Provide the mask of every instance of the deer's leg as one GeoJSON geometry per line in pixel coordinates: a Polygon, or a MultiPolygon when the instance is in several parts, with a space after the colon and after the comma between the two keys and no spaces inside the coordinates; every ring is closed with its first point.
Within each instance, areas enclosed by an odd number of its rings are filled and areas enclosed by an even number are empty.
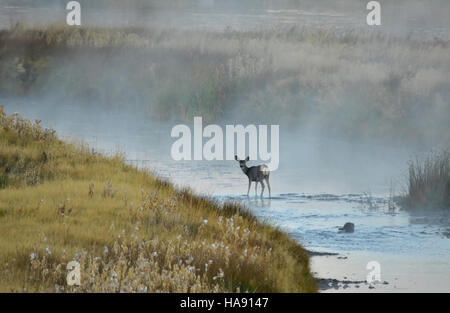
{"type": "Polygon", "coordinates": [[[255,197],[257,194],[257,189],[258,181],[255,181],[255,197]]]}
{"type": "Polygon", "coordinates": [[[265,187],[263,180],[260,181],[262,188],[261,193],[261,197],[262,199],[263,195],[265,187]]]}
{"type": "Polygon", "coordinates": [[[269,177],[266,177],[266,182],[268,187],[269,195],[269,199],[271,196],[271,189],[269,181],[269,177]]]}
{"type": "Polygon", "coordinates": [[[249,178],[248,187],[247,196],[249,196],[250,186],[251,188],[251,181],[249,178]]]}

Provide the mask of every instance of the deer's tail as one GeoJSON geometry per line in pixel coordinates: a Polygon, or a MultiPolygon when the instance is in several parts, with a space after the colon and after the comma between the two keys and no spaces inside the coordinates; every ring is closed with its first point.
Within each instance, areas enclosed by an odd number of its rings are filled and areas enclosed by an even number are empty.
{"type": "Polygon", "coordinates": [[[264,177],[268,178],[270,174],[270,171],[267,165],[261,165],[261,169],[260,167],[261,173],[262,173],[264,177]]]}

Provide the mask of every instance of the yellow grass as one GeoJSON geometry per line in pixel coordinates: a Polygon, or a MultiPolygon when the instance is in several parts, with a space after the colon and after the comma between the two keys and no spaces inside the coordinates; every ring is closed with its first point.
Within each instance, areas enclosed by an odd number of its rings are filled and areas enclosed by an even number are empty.
{"type": "Polygon", "coordinates": [[[138,170],[124,163],[122,156],[108,157],[94,154],[82,145],[68,144],[57,139],[53,133],[17,116],[7,116],[0,106],[0,291],[29,292],[220,292],[240,291],[261,292],[313,292],[317,290],[309,266],[309,259],[304,249],[286,234],[266,224],[259,222],[241,206],[229,203],[222,206],[211,199],[197,196],[188,190],[181,190],[147,172],[138,170]],[[81,286],[66,286],[67,262],[77,260],[81,265],[81,286]]]}

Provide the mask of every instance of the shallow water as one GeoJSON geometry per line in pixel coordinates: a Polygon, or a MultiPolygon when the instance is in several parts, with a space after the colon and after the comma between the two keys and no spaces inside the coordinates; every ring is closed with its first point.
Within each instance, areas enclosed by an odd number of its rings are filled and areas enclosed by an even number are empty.
{"type": "MultiPolygon", "coordinates": [[[[70,140],[82,139],[92,147],[102,152],[124,151],[129,163],[152,170],[179,185],[191,187],[194,191],[212,196],[221,201],[237,201],[247,206],[260,219],[282,228],[311,251],[332,252],[338,255],[312,256],[312,269],[317,277],[342,280],[365,281],[368,271],[365,266],[370,261],[374,260],[380,263],[382,278],[387,284],[377,285],[374,291],[450,291],[450,239],[444,234],[450,231],[450,215],[444,212],[410,214],[397,207],[394,211],[388,209],[390,186],[393,177],[401,177],[410,150],[403,151],[385,146],[379,155],[365,145],[296,137],[301,144],[296,146],[301,152],[291,147],[288,153],[282,154],[287,146],[281,143],[280,168],[271,175],[272,199],[255,197],[253,185],[248,198],[245,194],[248,182],[235,161],[191,161],[175,162],[170,158],[170,146],[172,142],[169,125],[142,118],[135,114],[89,112],[73,107],[47,107],[31,103],[7,102],[5,108],[8,113],[18,112],[31,119],[42,119],[44,125],[54,128],[62,137],[70,140]],[[323,147],[336,144],[345,147],[331,157],[323,158],[323,147]],[[347,222],[355,223],[355,233],[340,233],[337,229],[347,222]]],[[[339,288],[330,291],[367,291],[368,284],[341,284],[339,288]]]]}
{"type": "MultiPolygon", "coordinates": [[[[366,202],[366,195],[361,194],[349,195],[330,195],[280,194],[269,200],[251,199],[240,198],[242,202],[253,208],[256,215],[261,218],[270,221],[274,221],[311,250],[318,251],[343,252],[354,251],[391,252],[401,255],[418,255],[442,258],[450,256],[450,240],[441,234],[447,228],[442,225],[420,224],[412,224],[413,218],[405,211],[389,212],[387,205],[388,199],[380,197],[372,200],[377,203],[371,209],[366,202]],[[342,227],[346,222],[353,222],[355,226],[355,233],[338,233],[338,227],[342,227]]],[[[446,216],[447,226],[450,220],[450,216],[446,216]]],[[[237,197],[225,197],[233,200],[237,197]]]]}

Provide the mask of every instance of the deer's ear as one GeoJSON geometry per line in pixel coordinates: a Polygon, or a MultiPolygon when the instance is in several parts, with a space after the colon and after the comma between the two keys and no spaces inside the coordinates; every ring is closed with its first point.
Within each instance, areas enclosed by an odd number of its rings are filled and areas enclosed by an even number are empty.
{"type": "Polygon", "coordinates": [[[239,161],[239,159],[237,155],[235,155],[235,160],[238,161],[239,161]]]}
{"type": "Polygon", "coordinates": [[[248,161],[250,160],[248,155],[245,160],[248,161]]]}

